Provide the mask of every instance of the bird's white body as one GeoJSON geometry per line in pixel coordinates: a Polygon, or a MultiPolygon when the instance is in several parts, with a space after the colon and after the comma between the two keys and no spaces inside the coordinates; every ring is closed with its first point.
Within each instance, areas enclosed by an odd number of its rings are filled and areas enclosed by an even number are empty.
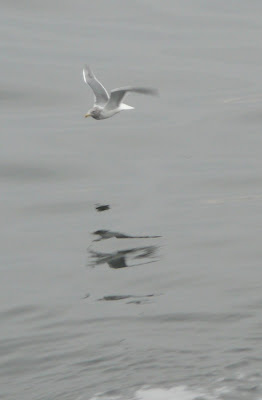
{"type": "Polygon", "coordinates": [[[109,118],[118,113],[124,110],[134,109],[134,107],[129,106],[123,103],[121,105],[114,109],[110,110],[108,110],[102,107],[97,106],[97,105],[91,108],[88,112],[94,119],[105,119],[109,118]]]}
{"type": "Polygon", "coordinates": [[[109,118],[118,113],[124,110],[134,109],[135,108],[121,102],[122,101],[127,92],[133,92],[154,95],[158,92],[156,90],[148,88],[142,88],[126,87],[112,90],[110,96],[107,91],[104,87],[97,79],[90,68],[91,67],[85,66],[83,70],[83,75],[84,81],[92,88],[95,97],[94,101],[94,105],[88,112],[84,117],[88,117],[90,116],[97,120],[109,118]]]}

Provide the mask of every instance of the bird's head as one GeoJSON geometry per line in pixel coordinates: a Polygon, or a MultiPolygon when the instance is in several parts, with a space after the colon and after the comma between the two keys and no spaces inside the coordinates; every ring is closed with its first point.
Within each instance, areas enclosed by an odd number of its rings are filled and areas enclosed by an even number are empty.
{"type": "Polygon", "coordinates": [[[94,117],[92,118],[98,119],[100,113],[100,109],[96,108],[98,107],[94,107],[92,108],[85,114],[85,118],[90,117],[94,117]]]}
{"type": "Polygon", "coordinates": [[[85,118],[90,117],[92,117],[93,110],[91,109],[85,114],[85,118]]]}

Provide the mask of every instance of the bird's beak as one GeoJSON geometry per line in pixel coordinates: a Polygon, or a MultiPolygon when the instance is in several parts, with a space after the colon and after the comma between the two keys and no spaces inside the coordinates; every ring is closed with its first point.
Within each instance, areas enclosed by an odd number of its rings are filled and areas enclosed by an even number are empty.
{"type": "Polygon", "coordinates": [[[87,114],[89,113],[85,114],[85,118],[89,117],[90,115],[91,117],[91,114],[87,114]]]}

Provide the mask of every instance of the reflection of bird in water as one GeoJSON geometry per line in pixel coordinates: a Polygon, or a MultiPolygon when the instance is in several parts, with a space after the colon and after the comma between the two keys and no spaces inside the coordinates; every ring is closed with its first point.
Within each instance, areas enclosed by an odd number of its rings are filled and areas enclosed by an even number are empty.
{"type": "Polygon", "coordinates": [[[120,254],[116,254],[109,259],[108,258],[107,262],[109,266],[110,267],[116,269],[120,268],[124,268],[128,266],[126,263],[125,256],[120,254]]]}
{"type": "Polygon", "coordinates": [[[92,233],[95,235],[97,235],[101,237],[93,241],[101,241],[99,240],[114,238],[114,237],[118,239],[125,239],[130,238],[134,239],[139,238],[157,238],[162,236],[134,236],[123,234],[119,232],[117,232],[106,230],[98,230],[92,233]]]}
{"type": "Polygon", "coordinates": [[[134,259],[149,258],[153,259],[145,263],[135,264],[136,265],[140,265],[149,263],[154,262],[153,258],[155,255],[157,247],[155,246],[147,246],[145,247],[135,248],[118,251],[110,253],[103,253],[90,250],[89,253],[92,259],[91,266],[95,267],[94,266],[102,264],[107,263],[110,268],[117,269],[121,268],[130,267],[127,263],[127,258],[134,259]]]}
{"type": "Polygon", "coordinates": [[[92,71],[89,66],[85,66],[83,70],[83,77],[85,82],[90,86],[94,93],[95,98],[94,101],[94,105],[88,112],[84,117],[88,117],[90,116],[98,120],[105,119],[111,117],[120,111],[132,109],[134,108],[123,103],[122,101],[125,96],[128,92],[132,92],[150,95],[157,95],[157,90],[149,88],[133,87],[125,87],[112,90],[110,96],[107,91],[104,87],[97,79],[92,71]]]}
{"type": "MultiPolygon", "coordinates": [[[[132,298],[133,300],[128,302],[128,303],[132,303],[141,304],[142,302],[141,298],[142,299],[151,298],[155,296],[154,294],[150,294],[146,295],[111,295],[105,296],[102,298],[98,299],[98,301],[116,301],[128,299],[132,298]]],[[[145,299],[144,302],[146,302],[145,299]]]]}
{"type": "Polygon", "coordinates": [[[121,254],[121,252],[107,253],[103,253],[97,252],[90,250],[89,252],[94,261],[90,264],[93,266],[101,264],[107,263],[110,268],[118,269],[119,268],[123,268],[127,267],[126,261],[125,258],[125,254],[121,254]]]}

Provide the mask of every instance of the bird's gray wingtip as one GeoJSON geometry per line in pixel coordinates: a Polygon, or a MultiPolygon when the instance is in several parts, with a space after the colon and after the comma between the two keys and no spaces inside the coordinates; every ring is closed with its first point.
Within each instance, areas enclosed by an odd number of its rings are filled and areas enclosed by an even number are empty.
{"type": "Polygon", "coordinates": [[[159,90],[154,88],[152,90],[152,95],[157,96],[159,97],[160,93],[159,95],[159,90]]]}
{"type": "MultiPolygon", "coordinates": [[[[150,95],[155,96],[159,96],[159,92],[158,89],[154,88],[150,87],[152,88],[148,87],[150,88],[145,88],[144,91],[144,93],[150,95]]],[[[141,93],[143,93],[143,89],[142,87],[141,93]]]]}

